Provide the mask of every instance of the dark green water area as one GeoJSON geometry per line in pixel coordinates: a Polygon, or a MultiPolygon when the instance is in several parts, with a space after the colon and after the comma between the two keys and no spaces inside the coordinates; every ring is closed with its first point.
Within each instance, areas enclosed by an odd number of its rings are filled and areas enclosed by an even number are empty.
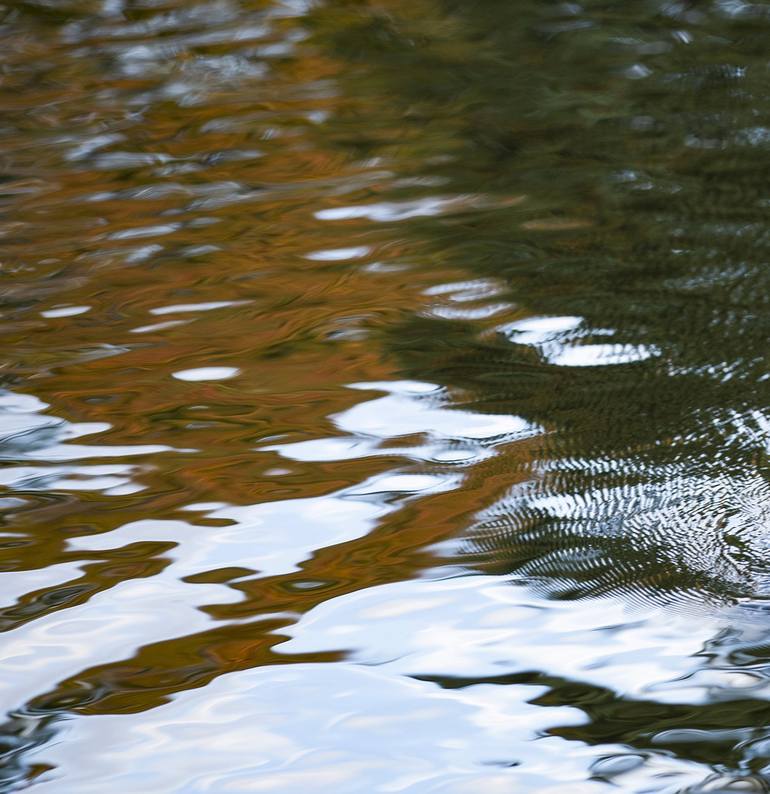
{"type": "Polygon", "coordinates": [[[732,0],[562,2],[519,0],[31,0],[0,4],[0,791],[50,794],[330,794],[770,793],[770,3],[732,0]]]}

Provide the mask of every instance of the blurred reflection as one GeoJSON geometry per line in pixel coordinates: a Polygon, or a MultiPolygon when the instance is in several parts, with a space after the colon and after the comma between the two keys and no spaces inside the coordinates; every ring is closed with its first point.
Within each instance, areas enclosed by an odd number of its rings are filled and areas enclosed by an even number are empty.
{"type": "Polygon", "coordinates": [[[767,6],[756,3],[644,3],[632,5],[437,0],[317,3],[234,0],[192,3],[20,2],[2,11],[2,318],[5,356],[0,385],[1,628],[5,633],[1,788],[86,791],[479,791],[707,791],[767,789],[767,433],[765,211],[767,6]]]}

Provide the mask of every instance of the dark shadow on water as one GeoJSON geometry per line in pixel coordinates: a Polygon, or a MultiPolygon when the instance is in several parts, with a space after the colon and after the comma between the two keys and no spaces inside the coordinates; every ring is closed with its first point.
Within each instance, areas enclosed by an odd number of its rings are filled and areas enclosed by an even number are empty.
{"type": "Polygon", "coordinates": [[[500,327],[460,318],[410,317],[388,339],[407,372],[457,390],[460,408],[517,415],[545,429],[535,458],[523,462],[503,453],[498,460],[518,483],[480,514],[465,549],[481,563],[531,579],[553,595],[570,598],[621,591],[632,597],[657,593],[728,602],[766,593],[770,542],[770,490],[767,458],[770,261],[765,177],[770,151],[764,137],[767,97],[765,54],[758,44],[769,23],[764,5],[732,15],[723,4],[624,6],[622,10],[595,2],[549,22],[557,7],[507,6],[489,3],[467,23],[482,27],[478,38],[501,54],[537,52],[538,69],[528,69],[523,59],[465,75],[482,116],[464,118],[468,159],[451,173],[453,184],[526,199],[512,207],[416,226],[440,259],[502,285],[495,297],[519,307],[521,319],[500,327]]]}

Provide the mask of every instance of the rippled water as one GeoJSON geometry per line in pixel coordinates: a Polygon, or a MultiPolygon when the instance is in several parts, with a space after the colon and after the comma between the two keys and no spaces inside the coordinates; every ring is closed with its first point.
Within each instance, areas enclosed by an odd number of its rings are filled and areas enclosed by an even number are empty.
{"type": "Polygon", "coordinates": [[[0,371],[2,711],[0,791],[193,794],[200,792],[713,792],[770,790],[770,367],[770,59],[770,2],[641,0],[637,3],[419,0],[25,0],[0,7],[0,329],[4,343],[0,371]]]}

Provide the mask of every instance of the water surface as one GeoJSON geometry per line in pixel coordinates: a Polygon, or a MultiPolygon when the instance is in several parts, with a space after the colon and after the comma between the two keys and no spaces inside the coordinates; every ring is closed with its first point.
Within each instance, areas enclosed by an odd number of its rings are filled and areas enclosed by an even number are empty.
{"type": "Polygon", "coordinates": [[[713,792],[770,790],[770,487],[768,480],[770,120],[768,116],[770,4],[727,1],[608,3],[417,0],[213,0],[27,0],[1,9],[0,226],[0,453],[2,686],[1,791],[197,794],[201,792],[713,792]]]}

